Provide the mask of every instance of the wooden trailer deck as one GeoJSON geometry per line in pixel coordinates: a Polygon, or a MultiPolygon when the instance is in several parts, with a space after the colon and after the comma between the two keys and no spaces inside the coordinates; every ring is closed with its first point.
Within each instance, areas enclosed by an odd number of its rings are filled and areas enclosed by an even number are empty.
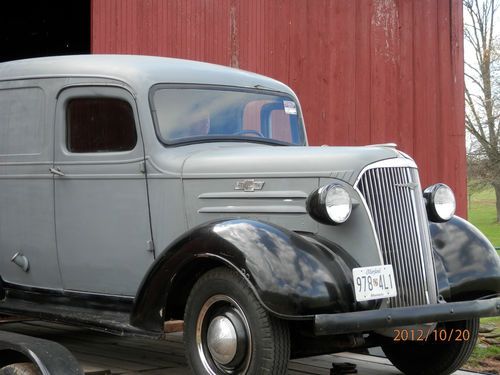
{"type": "MultiPolygon", "coordinates": [[[[187,367],[184,352],[181,333],[168,334],[166,340],[157,340],[129,337],[119,337],[76,327],[72,327],[36,321],[8,322],[1,323],[0,329],[41,338],[57,342],[68,348],[80,362],[87,375],[133,374],[156,375],[190,375],[191,373],[187,367]]],[[[340,353],[333,355],[326,355],[291,361],[289,367],[289,375],[311,374],[320,374],[329,375],[332,363],[340,364],[346,362],[356,364],[359,375],[388,375],[401,373],[393,367],[387,359],[379,357],[352,353],[340,353]]],[[[475,374],[467,371],[460,371],[455,374],[475,374]]]]}

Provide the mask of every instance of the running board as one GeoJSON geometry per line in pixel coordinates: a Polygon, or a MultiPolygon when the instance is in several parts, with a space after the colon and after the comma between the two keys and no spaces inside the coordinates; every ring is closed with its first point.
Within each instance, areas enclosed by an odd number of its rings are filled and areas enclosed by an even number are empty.
{"type": "Polygon", "coordinates": [[[0,302],[0,313],[12,315],[22,315],[22,316],[50,322],[82,326],[90,329],[122,336],[135,336],[155,338],[161,338],[165,335],[161,332],[155,332],[142,330],[130,325],[129,320],[130,316],[129,312],[123,311],[118,311],[104,310],[58,303],[43,303],[30,301],[23,299],[10,297],[7,293],[7,298],[0,302]]]}

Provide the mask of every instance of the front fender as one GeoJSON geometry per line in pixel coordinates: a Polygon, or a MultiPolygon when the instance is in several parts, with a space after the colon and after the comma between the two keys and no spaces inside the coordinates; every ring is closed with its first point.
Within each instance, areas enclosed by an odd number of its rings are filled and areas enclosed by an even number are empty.
{"type": "Polygon", "coordinates": [[[430,229],[433,243],[439,291],[446,301],[460,301],[478,298],[494,294],[500,293],[500,259],[495,249],[485,236],[469,222],[455,215],[450,221],[442,223],[430,223],[430,229]]]}
{"type": "MultiPolygon", "coordinates": [[[[323,313],[348,312],[360,307],[354,304],[351,270],[355,265],[346,253],[332,248],[336,246],[332,243],[329,248],[315,238],[302,236],[273,224],[255,220],[233,219],[206,223],[195,228],[178,239],[157,258],[144,279],[137,294],[131,320],[132,325],[145,329],[156,330],[162,326],[165,315],[164,309],[169,295],[176,293],[178,289],[194,283],[196,264],[208,259],[213,266],[227,265],[240,273],[247,281],[264,307],[274,315],[292,319],[309,318],[315,314],[323,313]]],[[[169,310],[170,301],[165,307],[169,310]]]]}

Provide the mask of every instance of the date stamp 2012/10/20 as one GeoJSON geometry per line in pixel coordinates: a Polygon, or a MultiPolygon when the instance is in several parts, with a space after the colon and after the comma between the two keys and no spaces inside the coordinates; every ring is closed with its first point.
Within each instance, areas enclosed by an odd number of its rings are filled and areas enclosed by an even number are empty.
{"type": "Polygon", "coordinates": [[[467,329],[450,329],[441,328],[437,329],[428,330],[420,329],[394,329],[394,335],[393,339],[395,342],[414,341],[424,341],[422,342],[430,341],[441,342],[464,341],[469,341],[471,338],[471,332],[467,329]]]}

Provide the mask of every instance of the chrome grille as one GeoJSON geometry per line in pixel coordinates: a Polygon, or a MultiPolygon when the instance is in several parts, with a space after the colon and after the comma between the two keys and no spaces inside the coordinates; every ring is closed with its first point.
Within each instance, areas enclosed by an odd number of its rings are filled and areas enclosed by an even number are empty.
{"type": "Polygon", "coordinates": [[[395,275],[398,295],[390,300],[389,307],[401,307],[427,304],[433,302],[429,300],[429,290],[435,291],[433,267],[429,267],[428,262],[432,258],[426,218],[424,216],[422,199],[417,169],[408,167],[392,167],[388,168],[375,168],[366,170],[359,180],[357,187],[365,199],[372,218],[379,241],[383,258],[384,264],[392,264],[395,275]],[[427,277],[428,272],[432,277],[427,277]]]}

